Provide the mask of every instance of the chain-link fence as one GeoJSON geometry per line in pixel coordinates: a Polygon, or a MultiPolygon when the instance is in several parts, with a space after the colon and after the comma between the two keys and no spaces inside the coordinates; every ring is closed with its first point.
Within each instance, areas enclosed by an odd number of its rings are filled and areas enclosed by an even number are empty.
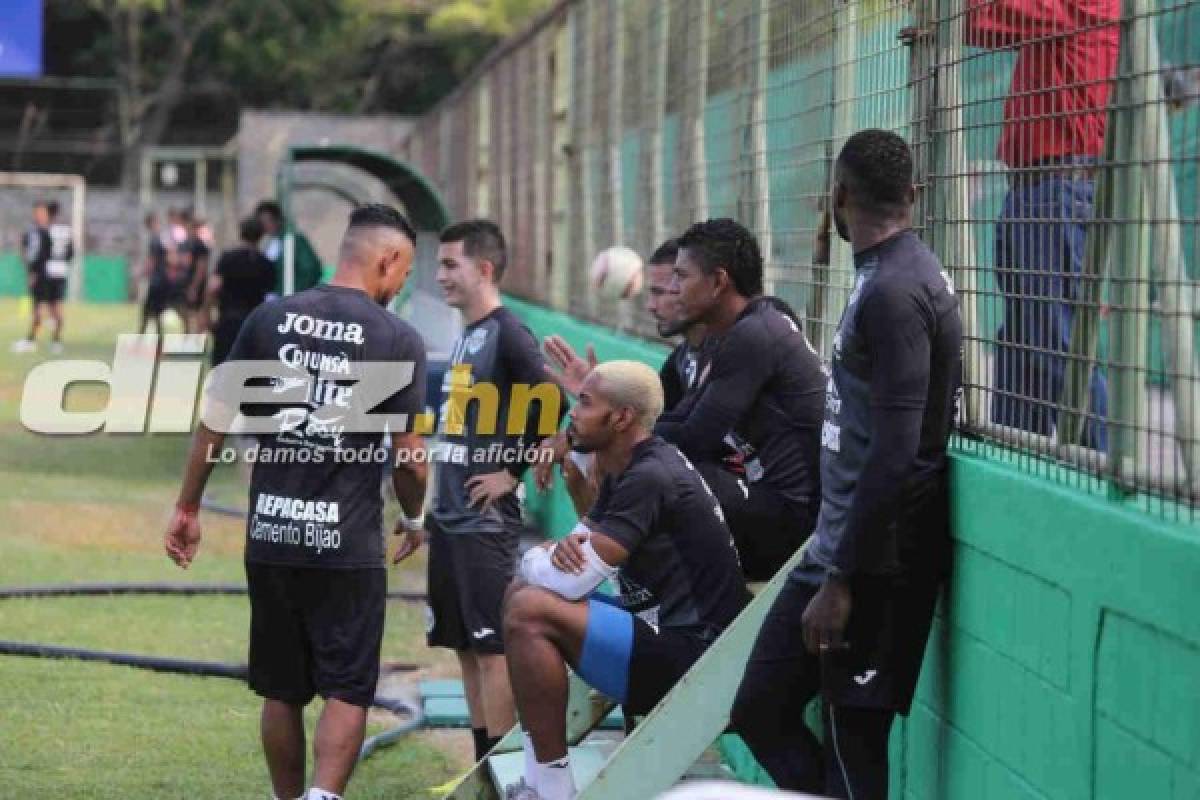
{"type": "Polygon", "coordinates": [[[815,263],[815,231],[829,191],[832,160],[845,137],[867,126],[896,130],[913,144],[918,170],[918,227],[954,277],[966,324],[966,395],[961,423],[965,445],[1016,458],[1053,478],[1135,496],[1157,514],[1192,520],[1200,485],[1200,397],[1197,393],[1198,200],[1200,189],[1200,0],[578,0],[557,5],[525,33],[492,54],[469,81],[421,121],[408,143],[408,156],[442,189],[455,214],[494,216],[513,240],[508,290],[579,316],[653,335],[652,322],[636,304],[605,302],[588,285],[588,264],[603,247],[624,243],[645,254],[696,219],[732,215],[757,232],[766,255],[768,287],[801,311],[812,344],[826,355],[850,285],[853,258],[838,240],[827,263],[815,263]]]}

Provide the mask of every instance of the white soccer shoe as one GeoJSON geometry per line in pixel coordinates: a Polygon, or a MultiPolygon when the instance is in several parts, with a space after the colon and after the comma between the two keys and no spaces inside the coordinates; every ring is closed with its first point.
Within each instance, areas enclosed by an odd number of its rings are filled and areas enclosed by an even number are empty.
{"type": "Polygon", "coordinates": [[[512,784],[507,787],[505,793],[505,800],[543,800],[542,796],[532,787],[527,784],[523,777],[516,784],[512,784]]]}
{"type": "Polygon", "coordinates": [[[22,339],[13,343],[10,349],[14,353],[31,353],[36,351],[37,347],[34,341],[27,339],[22,339]]]}

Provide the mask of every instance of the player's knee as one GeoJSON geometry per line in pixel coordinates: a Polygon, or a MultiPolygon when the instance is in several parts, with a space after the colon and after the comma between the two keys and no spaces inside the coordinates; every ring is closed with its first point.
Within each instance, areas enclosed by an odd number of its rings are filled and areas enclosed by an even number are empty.
{"type": "Polygon", "coordinates": [[[506,640],[538,635],[546,632],[551,616],[553,598],[549,592],[543,589],[526,584],[510,587],[504,607],[504,633],[506,640]]]}

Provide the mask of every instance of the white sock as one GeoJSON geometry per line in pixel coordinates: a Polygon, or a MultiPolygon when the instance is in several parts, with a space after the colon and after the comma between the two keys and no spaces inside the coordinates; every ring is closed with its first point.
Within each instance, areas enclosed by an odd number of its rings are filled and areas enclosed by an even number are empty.
{"type": "Polygon", "coordinates": [[[536,790],[543,800],[574,800],[576,792],[568,755],[562,758],[548,763],[537,763],[535,767],[536,777],[536,790]]]}
{"type": "Polygon", "coordinates": [[[316,787],[311,787],[304,796],[303,800],[342,800],[342,797],[330,791],[321,789],[316,787]]]}
{"type": "Polygon", "coordinates": [[[528,732],[522,732],[522,746],[524,758],[524,776],[526,784],[532,788],[537,789],[536,781],[538,776],[536,755],[534,749],[532,739],[528,732]]]}

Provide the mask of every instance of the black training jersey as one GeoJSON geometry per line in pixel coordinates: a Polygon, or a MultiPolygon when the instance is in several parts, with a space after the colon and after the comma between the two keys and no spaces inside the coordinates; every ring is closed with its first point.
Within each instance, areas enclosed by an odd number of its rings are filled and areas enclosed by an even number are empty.
{"type": "Polygon", "coordinates": [[[286,376],[273,379],[273,392],[297,398],[296,402],[247,406],[247,413],[273,416],[275,433],[259,435],[251,479],[246,558],[249,562],[333,568],[383,567],[385,561],[381,487],[393,461],[380,433],[356,433],[346,429],[355,393],[368,391],[351,377],[356,366],[367,362],[414,363],[412,380],[370,411],[382,414],[406,414],[411,419],[424,409],[425,349],[418,332],[357,289],[325,284],[256,308],[245,321],[227,361],[274,361],[289,368],[286,376]],[[327,411],[346,408],[346,416],[327,411]]]}
{"type": "Polygon", "coordinates": [[[660,379],[664,393],[664,411],[669,411],[677,406],[689,392],[696,388],[709,363],[717,340],[710,335],[696,348],[685,340],[672,350],[660,368],[660,379]]]}
{"type": "Polygon", "coordinates": [[[586,516],[591,529],[612,538],[630,553],[618,572],[622,606],[658,627],[695,628],[714,637],[730,624],[744,606],[748,597],[732,538],[717,501],[698,472],[676,447],[656,436],[638,443],[624,472],[604,479],[594,504],[586,516]]]}
{"type": "Polygon", "coordinates": [[[661,417],[654,431],[678,446],[695,461],[720,461],[727,446],[741,452],[748,482],[764,482],[795,506],[815,507],[819,496],[819,434],[826,377],[819,358],[794,320],[780,311],[772,298],[760,297],[748,304],[733,326],[716,343],[708,379],[677,408],[661,417]]]}
{"type": "Polygon", "coordinates": [[[464,330],[452,349],[451,363],[443,382],[443,403],[439,419],[439,439],[432,451],[437,464],[436,497],[430,512],[442,530],[448,533],[498,533],[520,525],[521,507],[517,491],[507,494],[482,513],[469,505],[466,481],[474,475],[493,473],[505,468],[519,478],[528,466],[533,446],[553,429],[539,433],[538,426],[543,407],[540,401],[530,399],[530,389],[554,403],[554,431],[565,408],[560,390],[548,380],[543,357],[532,334],[509,309],[499,307],[464,330]],[[518,417],[509,418],[515,404],[518,417]]]}
{"type": "Polygon", "coordinates": [[[217,299],[218,313],[223,318],[240,318],[246,316],[261,303],[274,287],[275,279],[274,268],[270,261],[255,248],[247,246],[242,246],[225,251],[219,258],[215,272],[222,279],[217,299]]]}
{"type": "Polygon", "coordinates": [[[957,298],[950,279],[935,256],[912,231],[905,231],[855,256],[856,280],[836,333],[822,438],[822,504],[808,559],[811,563],[848,572],[886,573],[916,565],[912,560],[935,555],[921,546],[941,540],[945,517],[946,450],[960,392],[962,331],[957,298]]]}
{"type": "Polygon", "coordinates": [[[51,254],[52,243],[50,235],[47,229],[33,224],[26,231],[23,242],[23,257],[29,274],[39,276],[45,273],[46,264],[51,254]]]}

